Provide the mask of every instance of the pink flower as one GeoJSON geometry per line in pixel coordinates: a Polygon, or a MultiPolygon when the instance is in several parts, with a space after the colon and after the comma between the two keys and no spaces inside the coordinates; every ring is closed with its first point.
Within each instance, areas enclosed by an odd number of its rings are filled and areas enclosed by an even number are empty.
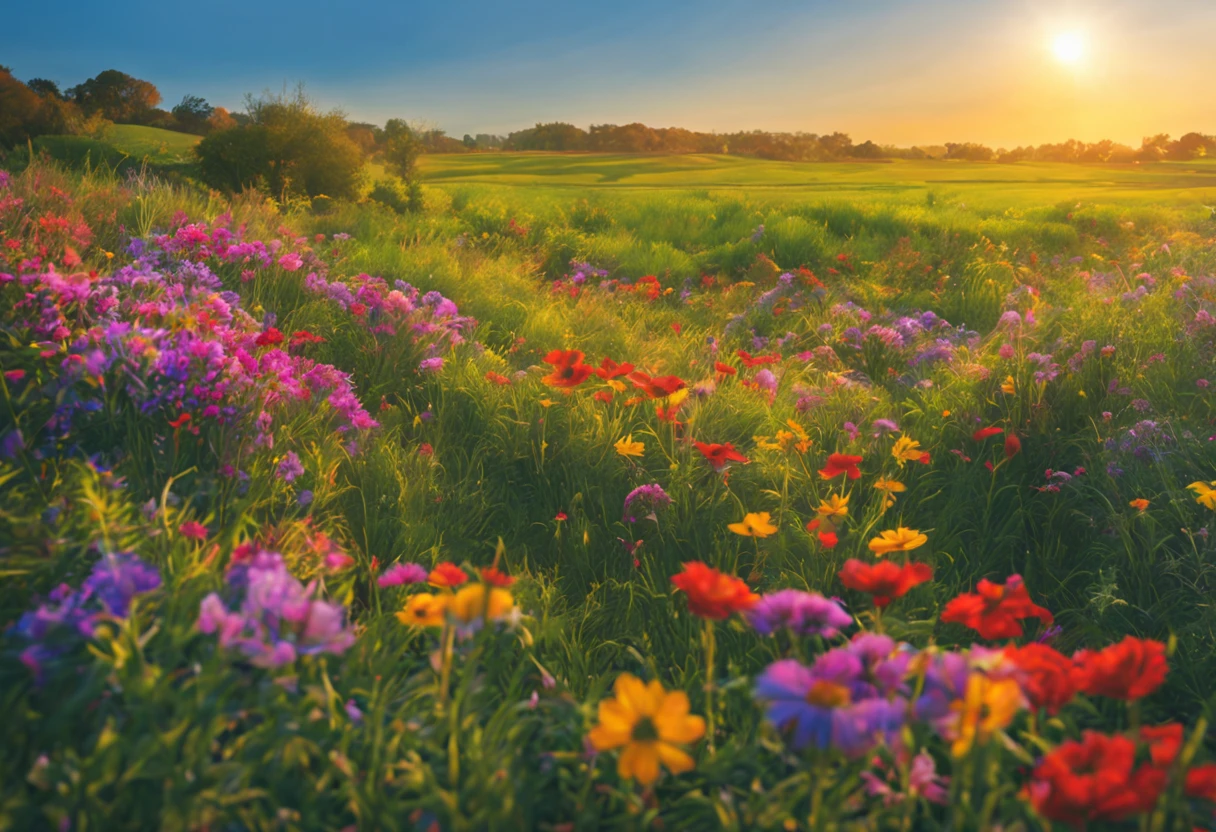
{"type": "Polygon", "coordinates": [[[23,379],[25,375],[25,371],[21,369],[14,370],[6,371],[3,374],[6,381],[10,383],[14,383],[23,379]]]}
{"type": "Polygon", "coordinates": [[[377,579],[377,583],[380,588],[385,588],[407,584],[421,583],[427,580],[428,572],[424,567],[413,563],[396,563],[391,566],[377,579]]]}
{"type": "Polygon", "coordinates": [[[302,267],[303,261],[299,254],[294,252],[289,252],[279,258],[278,263],[280,267],[287,271],[296,271],[302,267]]]}
{"type": "Polygon", "coordinates": [[[201,541],[206,539],[208,533],[206,527],[202,524],[196,521],[188,521],[179,526],[179,531],[185,538],[201,541]]]}

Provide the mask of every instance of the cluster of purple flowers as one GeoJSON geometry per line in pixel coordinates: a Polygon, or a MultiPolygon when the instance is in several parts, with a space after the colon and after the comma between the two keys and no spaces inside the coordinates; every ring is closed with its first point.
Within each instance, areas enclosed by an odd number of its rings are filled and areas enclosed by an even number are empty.
{"type": "Polygon", "coordinates": [[[14,626],[14,633],[30,643],[21,653],[21,660],[40,682],[44,677],[46,663],[67,650],[81,638],[92,638],[97,624],[102,620],[127,618],[134,597],[153,590],[161,586],[161,577],[156,569],[130,553],[111,553],[102,556],[80,588],[75,590],[66,584],[61,584],[51,592],[47,601],[22,616],[14,626]]]}
{"type": "Polygon", "coordinates": [[[785,589],[762,597],[745,615],[752,627],[762,635],[769,636],[782,628],[797,636],[819,636],[825,638],[835,638],[840,632],[854,622],[837,599],[829,599],[817,593],[811,593],[793,589],[785,589]]]}
{"type": "Polygon", "coordinates": [[[217,633],[220,648],[237,650],[258,667],[277,667],[294,662],[298,656],[322,653],[340,655],[355,642],[354,629],[348,624],[346,607],[313,597],[317,588],[315,582],[306,586],[290,574],[279,553],[260,551],[228,569],[225,594],[235,606],[230,608],[219,593],[211,593],[202,601],[197,626],[205,634],[217,633]]]}
{"type": "Polygon", "coordinates": [[[671,504],[673,500],[659,484],[646,484],[638,487],[629,492],[624,501],[624,522],[635,523],[641,516],[657,522],[657,513],[671,504]]]}

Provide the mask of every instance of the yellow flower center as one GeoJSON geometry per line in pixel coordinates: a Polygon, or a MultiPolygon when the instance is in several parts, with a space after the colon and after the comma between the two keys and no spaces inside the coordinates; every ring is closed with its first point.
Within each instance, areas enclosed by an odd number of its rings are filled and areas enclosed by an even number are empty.
{"type": "Polygon", "coordinates": [[[806,695],[806,703],[819,707],[832,708],[841,707],[850,703],[851,698],[849,690],[841,685],[823,681],[819,681],[814,683],[806,695]]]}

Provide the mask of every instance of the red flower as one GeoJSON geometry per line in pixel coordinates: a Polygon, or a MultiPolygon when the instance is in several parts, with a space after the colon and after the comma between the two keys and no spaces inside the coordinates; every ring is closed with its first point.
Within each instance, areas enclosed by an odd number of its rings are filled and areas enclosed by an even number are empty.
{"type": "Polygon", "coordinates": [[[716,470],[720,471],[731,462],[749,463],[749,459],[736,451],[732,443],[721,444],[717,443],[709,444],[701,442],[693,442],[694,445],[704,458],[710,462],[716,470]]]}
{"type": "Polygon", "coordinates": [[[255,344],[259,346],[271,346],[279,344],[283,342],[284,338],[283,334],[275,327],[270,327],[259,334],[255,340],[255,344]]]}
{"type": "Polygon", "coordinates": [[[350,304],[349,309],[350,312],[357,317],[363,316],[367,311],[367,306],[360,302],[355,302],[350,304]]]}
{"type": "Polygon", "coordinates": [[[314,343],[323,343],[327,339],[316,335],[306,330],[301,330],[293,333],[291,338],[290,347],[297,348],[305,344],[314,343]]]}
{"type": "Polygon", "coordinates": [[[605,403],[610,403],[613,399],[613,394],[611,391],[603,390],[595,393],[593,397],[598,401],[605,403]]]}
{"type": "Polygon", "coordinates": [[[982,428],[974,432],[972,437],[974,441],[982,441],[990,437],[1003,433],[1005,429],[995,426],[982,428]]]}
{"type": "Polygon", "coordinates": [[[719,361],[715,361],[715,370],[721,380],[728,376],[733,376],[737,374],[737,369],[729,365],[719,361]]]}
{"type": "Polygon", "coordinates": [[[577,386],[584,382],[593,371],[591,367],[583,363],[584,353],[578,350],[553,350],[544,358],[544,362],[554,367],[553,371],[541,380],[553,387],[569,389],[577,386]]]}
{"type": "Polygon", "coordinates": [[[814,518],[807,523],[805,527],[808,532],[815,532],[819,529],[817,536],[818,540],[821,546],[826,549],[834,548],[838,544],[839,539],[833,527],[829,525],[822,530],[819,530],[822,524],[821,518],[814,518]]]}
{"type": "Polygon", "coordinates": [[[459,586],[467,582],[469,577],[461,568],[451,563],[444,562],[436,565],[427,578],[429,584],[436,587],[447,588],[459,586]]]}
{"type": "Polygon", "coordinates": [[[672,330],[677,334],[680,334],[682,330],[682,324],[679,322],[673,322],[671,325],[672,330]]]}
{"type": "Polygon", "coordinates": [[[781,360],[781,355],[777,353],[766,355],[753,356],[746,351],[739,349],[736,353],[746,368],[753,368],[757,366],[776,363],[781,360]]]}
{"type": "Polygon", "coordinates": [[[1022,445],[1020,440],[1015,433],[1008,433],[1004,443],[1004,452],[1006,457],[1010,459],[1022,451],[1022,445]]]}
{"type": "Polygon", "coordinates": [[[733,613],[751,608],[759,599],[742,580],[725,574],[700,562],[683,563],[684,570],[670,578],[674,586],[687,594],[690,611],[697,616],[722,621],[733,613]]]}
{"type": "Polygon", "coordinates": [[[863,461],[863,457],[838,453],[834,453],[829,456],[823,469],[818,472],[823,479],[831,479],[842,474],[846,474],[848,479],[853,480],[859,479],[861,475],[858,464],[863,461]]]}
{"type": "Polygon", "coordinates": [[[1192,768],[1186,775],[1184,789],[1187,796],[1206,800],[1210,802],[1216,802],[1216,764],[1207,764],[1192,768]]]}
{"type": "Polygon", "coordinates": [[[1043,644],[1030,644],[1020,648],[1010,646],[1005,649],[1005,657],[1018,669],[1017,680],[1023,693],[1035,709],[1045,709],[1051,715],[1057,714],[1062,707],[1073,699],[1076,693],[1075,666],[1070,658],[1043,644]]]}
{"type": "Polygon", "coordinates": [[[1078,688],[1087,695],[1097,695],[1130,701],[1141,698],[1153,692],[1164,682],[1168,669],[1165,653],[1165,646],[1162,642],[1127,636],[1120,642],[1098,651],[1083,650],[1074,655],[1078,688]]]}
{"type": "Polygon", "coordinates": [[[634,364],[626,363],[619,364],[609,357],[605,357],[602,361],[599,368],[594,370],[595,374],[604,380],[608,380],[630,374],[634,369],[634,364]]]}
{"type": "Polygon", "coordinates": [[[485,375],[485,379],[494,383],[500,386],[506,386],[511,384],[510,379],[503,375],[494,371],[488,371],[485,375]]]}
{"type": "Polygon", "coordinates": [[[184,537],[198,541],[206,540],[207,535],[207,528],[202,524],[196,521],[187,521],[179,526],[179,531],[184,537]]]}
{"type": "Polygon", "coordinates": [[[1143,726],[1140,730],[1140,738],[1148,747],[1152,764],[1163,769],[1167,769],[1172,765],[1182,746],[1184,737],[1183,725],[1176,723],[1171,723],[1160,726],[1143,726]]]}
{"type": "Polygon", "coordinates": [[[979,580],[976,593],[963,593],[949,602],[940,616],[941,621],[949,623],[960,623],[977,630],[982,638],[991,639],[1015,638],[1023,635],[1023,628],[1018,619],[1037,617],[1045,625],[1050,625],[1054,619],[1050,611],[1033,603],[1020,575],[1010,575],[1003,586],[984,579],[979,580]]]}
{"type": "Polygon", "coordinates": [[[191,415],[188,413],[182,413],[175,419],[170,421],[169,425],[174,428],[179,428],[191,420],[191,415]]]}
{"type": "Polygon", "coordinates": [[[652,377],[643,372],[637,371],[629,374],[628,378],[636,387],[644,392],[651,398],[660,398],[668,396],[685,386],[685,382],[677,376],[652,377]]]}
{"type": "Polygon", "coordinates": [[[481,568],[479,571],[483,581],[494,586],[505,587],[512,585],[516,580],[493,566],[481,568]]]}
{"type": "Polygon", "coordinates": [[[839,575],[843,584],[848,588],[868,593],[873,596],[875,606],[882,610],[896,598],[901,597],[914,587],[932,578],[932,569],[927,564],[915,562],[898,565],[887,559],[880,560],[872,566],[856,559],[849,559],[844,565],[839,575]]]}
{"type": "Polygon", "coordinates": [[[1034,771],[1026,791],[1036,812],[1051,820],[1061,821],[1080,828],[1093,821],[1120,821],[1151,810],[1165,785],[1168,773],[1147,764],[1135,768],[1135,743],[1123,736],[1108,736],[1092,731],[1084,731],[1082,741],[1066,741],[1044,758],[1034,771]]]}
{"type": "Polygon", "coordinates": [[[566,521],[568,519],[568,515],[563,511],[559,511],[555,516],[555,521],[560,522],[566,521]]]}

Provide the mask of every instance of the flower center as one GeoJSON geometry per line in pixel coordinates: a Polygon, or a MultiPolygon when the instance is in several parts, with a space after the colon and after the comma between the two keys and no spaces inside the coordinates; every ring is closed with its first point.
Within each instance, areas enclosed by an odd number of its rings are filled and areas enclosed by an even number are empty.
{"type": "Polygon", "coordinates": [[[839,707],[849,704],[851,698],[849,690],[841,685],[824,681],[818,681],[813,684],[806,695],[806,703],[819,707],[832,708],[839,707]]]}
{"type": "Polygon", "coordinates": [[[656,727],[650,717],[642,716],[635,724],[631,734],[631,738],[636,741],[654,741],[659,739],[659,735],[656,727]]]}

